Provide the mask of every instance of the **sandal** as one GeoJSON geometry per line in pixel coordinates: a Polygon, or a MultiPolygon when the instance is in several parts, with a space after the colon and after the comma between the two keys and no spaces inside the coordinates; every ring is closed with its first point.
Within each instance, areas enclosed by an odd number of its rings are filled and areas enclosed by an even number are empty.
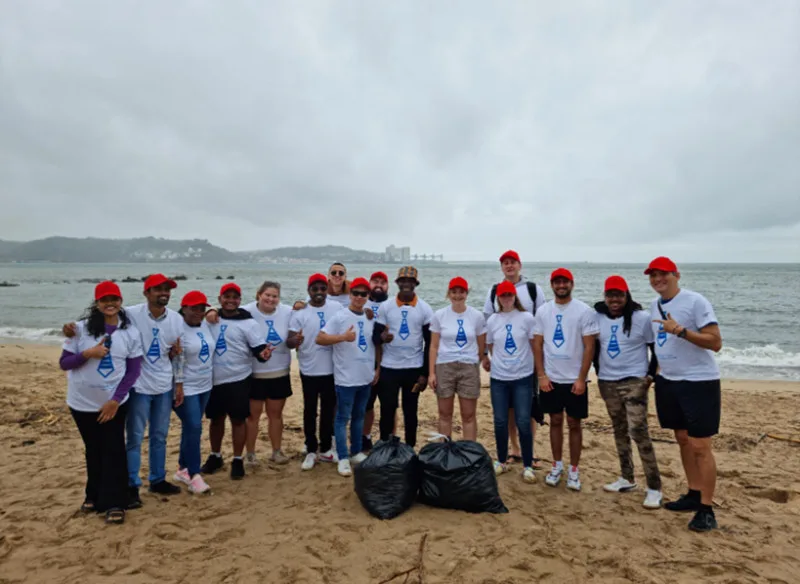
{"type": "Polygon", "coordinates": [[[105,518],[105,522],[108,524],[123,524],[125,519],[125,510],[120,508],[113,508],[106,511],[105,518]]]}
{"type": "Polygon", "coordinates": [[[514,454],[510,454],[508,457],[508,462],[513,463],[521,463],[522,459],[521,455],[514,454]]]}
{"type": "Polygon", "coordinates": [[[533,458],[533,462],[532,467],[535,470],[541,470],[543,467],[541,460],[542,459],[537,458],[533,458]]]}
{"type": "Polygon", "coordinates": [[[80,508],[81,512],[86,513],[91,513],[95,511],[95,506],[94,502],[88,499],[82,503],[82,504],[80,508]]]}

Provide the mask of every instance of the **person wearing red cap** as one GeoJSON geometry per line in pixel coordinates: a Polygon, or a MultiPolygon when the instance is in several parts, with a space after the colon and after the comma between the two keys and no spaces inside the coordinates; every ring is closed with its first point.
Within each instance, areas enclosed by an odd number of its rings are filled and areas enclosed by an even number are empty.
{"type": "Polygon", "coordinates": [[[480,395],[480,379],[479,362],[488,360],[485,350],[486,334],[486,324],[483,314],[478,310],[466,304],[469,288],[465,278],[456,277],[449,282],[447,295],[451,305],[435,311],[430,327],[431,335],[429,366],[429,381],[437,396],[439,418],[438,422],[439,434],[451,437],[455,396],[458,394],[464,440],[477,440],[477,423],[476,414],[477,400],[480,395]]]}
{"type": "Polygon", "coordinates": [[[304,400],[303,425],[305,444],[305,457],[301,465],[302,470],[311,470],[318,460],[325,462],[338,462],[338,456],[332,447],[334,419],[336,408],[336,392],[334,378],[333,354],[331,346],[322,346],[316,342],[319,333],[335,314],[343,310],[340,303],[327,299],[328,280],[324,274],[314,274],[309,277],[307,286],[309,301],[302,309],[293,311],[290,321],[287,345],[296,349],[304,400]],[[317,434],[317,411],[319,407],[319,438],[317,434]]]}
{"type": "Polygon", "coordinates": [[[218,300],[221,308],[218,321],[210,327],[215,340],[213,363],[213,385],[205,413],[210,422],[209,433],[211,453],[201,468],[202,474],[212,474],[223,467],[221,448],[225,430],[225,419],[229,417],[232,428],[233,457],[230,473],[231,479],[238,480],[245,476],[244,464],[242,456],[246,439],[246,421],[250,413],[250,400],[252,365],[253,357],[264,363],[271,357],[271,350],[265,342],[258,324],[249,312],[240,308],[241,298],[241,287],[231,281],[221,287],[218,300]]]}
{"type": "MultiPolygon", "coordinates": [[[[377,324],[377,320],[380,315],[380,305],[388,299],[388,276],[385,272],[377,271],[370,276],[370,294],[368,298],[367,306],[372,312],[377,324]]],[[[363,430],[364,434],[362,451],[369,452],[372,447],[372,442],[371,435],[374,422],[374,404],[378,394],[379,383],[371,387],[371,394],[367,406],[363,430]]],[[[396,428],[396,416],[395,418],[395,430],[396,428]]]]}
{"type": "Polygon", "coordinates": [[[124,430],[130,391],[138,377],[143,353],[139,332],[131,324],[122,307],[122,295],[116,283],[105,281],[95,287],[95,300],[81,320],[74,324],[72,335],[65,340],[59,363],[61,369],[67,371],[67,403],[85,446],[87,480],[82,512],[104,512],[107,523],[123,523],[128,505],[126,456],[124,430]]]}
{"type": "Polygon", "coordinates": [[[182,299],[179,313],[183,318],[182,351],[173,362],[177,369],[180,363],[182,369],[184,398],[182,403],[174,409],[181,422],[181,433],[178,466],[174,479],[186,485],[190,493],[199,494],[208,492],[210,488],[201,475],[201,440],[203,415],[209,398],[213,383],[213,361],[215,341],[210,328],[204,317],[209,306],[206,295],[199,291],[193,290],[186,293],[182,299]]]}
{"type": "MultiPolygon", "coordinates": [[[[399,268],[395,282],[398,287],[397,295],[383,303],[373,334],[373,342],[382,348],[380,363],[380,380],[377,386],[377,393],[380,400],[380,439],[385,441],[395,434],[399,396],[402,395],[402,405],[406,443],[412,447],[416,446],[419,394],[427,388],[428,357],[430,342],[430,326],[433,316],[433,309],[415,293],[419,283],[417,269],[411,265],[399,268]]],[[[365,436],[365,447],[371,446],[371,437],[365,436]]],[[[367,408],[371,409],[374,403],[373,398],[367,408]]]]}
{"type": "Polygon", "coordinates": [[[338,311],[324,326],[316,338],[316,343],[323,346],[332,346],[337,405],[334,426],[338,459],[338,473],[343,476],[352,475],[351,462],[358,464],[367,457],[361,452],[365,409],[370,393],[370,387],[378,381],[379,371],[375,364],[380,362],[380,347],[376,347],[372,341],[373,317],[364,310],[370,290],[369,282],[364,278],[355,278],[349,286],[351,302],[348,308],[338,311]],[[350,422],[350,459],[348,459],[347,438],[347,426],[350,422]]]}
{"type": "Polygon", "coordinates": [[[563,437],[564,415],[566,411],[569,434],[570,467],[567,478],[567,488],[578,491],[582,488],[578,469],[582,448],[582,419],[588,418],[588,396],[586,391],[587,379],[594,355],[595,341],[598,329],[595,311],[583,302],[572,298],[574,279],[570,271],[564,268],[559,268],[551,273],[551,288],[554,294],[554,300],[547,302],[536,312],[535,323],[534,355],[540,390],[540,407],[550,418],[550,439],[553,457],[553,465],[545,480],[546,484],[554,487],[558,485],[563,475],[563,437]]]}
{"type": "Polygon", "coordinates": [[[627,283],[621,276],[613,275],[606,279],[604,287],[604,300],[595,304],[599,331],[594,360],[600,393],[604,400],[613,425],[615,442],[620,464],[621,474],[616,481],[604,486],[604,491],[622,493],[636,489],[631,439],[636,443],[646,478],[647,490],[643,506],[649,509],[658,509],[662,503],[661,479],[653,445],[650,438],[647,419],[648,407],[648,391],[656,372],[658,364],[654,352],[648,364],[648,346],[653,351],[654,340],[650,314],[632,299],[627,283]]]}
{"type": "Polygon", "coordinates": [[[500,308],[499,312],[492,314],[487,321],[487,337],[486,341],[492,362],[483,364],[490,373],[490,387],[497,452],[497,459],[494,464],[496,475],[508,471],[508,431],[510,414],[516,413],[523,466],[522,478],[526,482],[535,482],[535,475],[533,465],[533,438],[529,414],[533,397],[533,386],[534,364],[532,346],[534,335],[534,316],[523,307],[519,299],[515,285],[509,281],[499,283],[496,290],[500,308]]]}
{"type": "Polygon", "coordinates": [[[649,278],[651,286],[659,296],[651,305],[652,325],[655,338],[655,350],[661,370],[655,381],[656,407],[661,428],[673,429],[679,446],[689,490],[677,500],[664,504],[665,509],[678,512],[696,512],[689,525],[690,530],[705,532],[718,528],[712,504],[716,483],[716,465],[712,449],[712,437],[718,433],[721,413],[721,394],[720,371],[713,354],[722,349],[722,339],[717,319],[712,305],[704,296],[679,286],[680,274],[675,263],[667,257],[658,257],[653,260],[645,271],[649,278]]]}

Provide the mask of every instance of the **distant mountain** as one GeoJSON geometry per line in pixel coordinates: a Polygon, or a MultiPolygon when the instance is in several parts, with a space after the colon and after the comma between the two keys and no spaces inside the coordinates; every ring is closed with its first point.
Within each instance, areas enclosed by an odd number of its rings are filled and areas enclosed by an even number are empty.
{"type": "Polygon", "coordinates": [[[268,250],[241,252],[236,253],[241,259],[254,262],[267,261],[312,261],[329,262],[340,261],[345,263],[350,262],[379,262],[383,260],[383,253],[352,249],[344,246],[325,246],[282,247],[268,250]]]}
{"type": "Polygon", "coordinates": [[[44,239],[27,242],[10,242],[0,240],[0,262],[66,262],[91,263],[164,262],[209,262],[242,261],[237,254],[212,244],[206,240],[171,240],[150,237],[131,239],[115,239],[51,237],[44,239]]]}

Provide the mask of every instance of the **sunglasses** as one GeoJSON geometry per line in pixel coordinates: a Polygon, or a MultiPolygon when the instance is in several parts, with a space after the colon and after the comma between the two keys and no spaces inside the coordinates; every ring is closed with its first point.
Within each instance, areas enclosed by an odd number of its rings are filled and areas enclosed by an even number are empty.
{"type": "Polygon", "coordinates": [[[332,270],[330,273],[331,276],[345,276],[346,272],[342,270],[332,270]]]}
{"type": "Polygon", "coordinates": [[[351,291],[351,295],[364,298],[368,296],[369,293],[366,291],[351,291]]]}
{"type": "Polygon", "coordinates": [[[312,286],[308,289],[312,292],[323,292],[327,291],[327,286],[325,285],[314,285],[316,286],[312,286]]]}

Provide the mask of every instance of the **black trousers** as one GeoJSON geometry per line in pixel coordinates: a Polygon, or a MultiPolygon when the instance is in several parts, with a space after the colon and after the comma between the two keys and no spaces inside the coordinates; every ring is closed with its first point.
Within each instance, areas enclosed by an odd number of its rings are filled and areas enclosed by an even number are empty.
{"type": "Polygon", "coordinates": [[[84,442],[87,476],[87,480],[85,492],[86,500],[93,502],[97,511],[103,512],[113,508],[126,509],[128,501],[128,482],[127,459],[125,440],[125,422],[129,404],[126,403],[120,406],[114,418],[102,424],[97,421],[100,412],[80,412],[70,408],[70,410],[84,442]]]}
{"type": "Polygon", "coordinates": [[[412,389],[419,379],[421,372],[420,368],[406,369],[393,369],[381,367],[380,371],[378,396],[380,401],[380,440],[388,440],[392,436],[395,416],[398,405],[399,395],[402,390],[402,405],[405,433],[405,442],[413,448],[416,444],[418,421],[418,409],[419,393],[412,393],[412,389]]]}
{"type": "Polygon", "coordinates": [[[304,403],[303,424],[306,448],[309,453],[326,452],[332,448],[333,428],[336,405],[336,395],[333,375],[315,376],[308,376],[301,374],[301,379],[304,403]],[[320,410],[319,421],[319,441],[317,437],[317,415],[318,401],[320,410]]]}

